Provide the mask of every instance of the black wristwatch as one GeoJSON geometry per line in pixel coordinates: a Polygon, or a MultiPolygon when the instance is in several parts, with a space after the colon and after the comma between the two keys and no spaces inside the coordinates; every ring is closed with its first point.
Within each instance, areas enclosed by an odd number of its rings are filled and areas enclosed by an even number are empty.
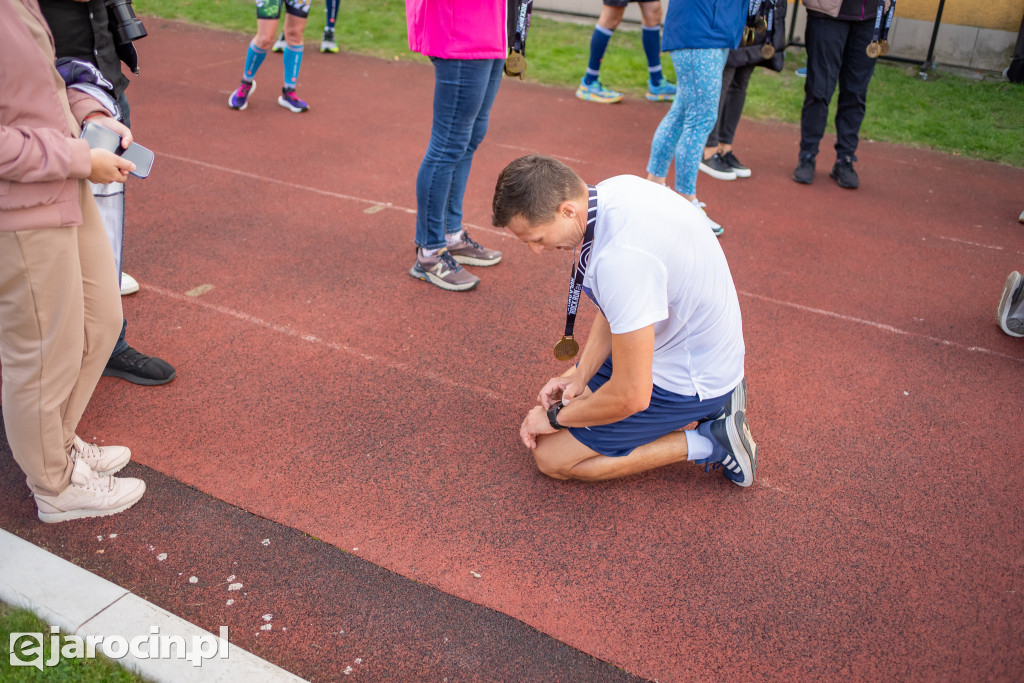
{"type": "Polygon", "coordinates": [[[558,423],[557,418],[558,414],[564,406],[562,402],[558,401],[547,410],[547,416],[551,427],[557,430],[562,430],[566,427],[558,423]]]}

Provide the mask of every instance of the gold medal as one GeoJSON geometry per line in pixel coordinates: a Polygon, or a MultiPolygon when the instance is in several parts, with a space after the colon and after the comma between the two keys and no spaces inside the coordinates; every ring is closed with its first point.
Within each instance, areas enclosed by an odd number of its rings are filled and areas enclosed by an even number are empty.
{"type": "Polygon", "coordinates": [[[881,53],[881,48],[880,43],[876,41],[872,41],[866,48],[866,54],[871,58],[877,58],[881,53]]]}
{"type": "Polygon", "coordinates": [[[879,42],[880,48],[880,55],[884,56],[888,54],[890,50],[890,46],[888,41],[883,39],[879,42]]]}
{"type": "Polygon", "coordinates": [[[526,59],[520,52],[512,51],[506,60],[504,67],[505,74],[511,76],[517,76],[523,80],[527,64],[526,59]]]}
{"type": "Polygon", "coordinates": [[[748,26],[744,27],[744,28],[740,45],[742,47],[748,46],[752,43],[753,37],[753,30],[748,26]]]}
{"type": "Polygon", "coordinates": [[[755,23],[755,31],[758,33],[764,33],[767,29],[767,22],[764,16],[758,16],[758,17],[755,23]]]}
{"type": "Polygon", "coordinates": [[[557,360],[562,361],[568,361],[575,357],[579,350],[579,346],[572,335],[564,335],[554,348],[554,354],[557,360]]]}
{"type": "Polygon", "coordinates": [[[769,43],[763,43],[761,49],[761,53],[762,57],[766,60],[773,58],[776,52],[775,48],[769,43]]]}

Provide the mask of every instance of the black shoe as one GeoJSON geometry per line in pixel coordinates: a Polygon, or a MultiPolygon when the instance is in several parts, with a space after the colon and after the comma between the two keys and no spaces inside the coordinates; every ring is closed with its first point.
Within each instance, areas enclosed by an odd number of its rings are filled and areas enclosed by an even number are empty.
{"type": "Polygon", "coordinates": [[[102,375],[121,378],[133,383],[143,385],[158,385],[167,383],[176,378],[176,371],[171,365],[161,359],[143,354],[130,347],[121,353],[109,359],[102,375]]]}
{"type": "Polygon", "coordinates": [[[719,180],[736,180],[737,174],[723,158],[719,153],[716,153],[708,159],[703,159],[699,165],[699,170],[719,180]]]}
{"type": "Polygon", "coordinates": [[[731,150],[722,155],[722,159],[732,168],[738,178],[749,178],[751,175],[751,170],[740,162],[731,150]]]}
{"type": "Polygon", "coordinates": [[[836,180],[840,187],[848,189],[857,189],[859,186],[859,179],[853,167],[853,158],[850,156],[844,156],[837,160],[829,176],[836,180]]]}
{"type": "Polygon", "coordinates": [[[810,184],[813,182],[815,170],[815,161],[812,159],[801,159],[792,176],[794,181],[803,184],[810,184]]]}

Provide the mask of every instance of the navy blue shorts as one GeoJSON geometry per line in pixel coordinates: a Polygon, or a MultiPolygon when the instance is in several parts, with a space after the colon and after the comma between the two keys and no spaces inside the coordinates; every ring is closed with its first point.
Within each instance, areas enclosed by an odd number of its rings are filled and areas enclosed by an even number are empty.
{"type": "MultiPolygon", "coordinates": [[[[664,435],[680,429],[693,422],[717,416],[729,400],[732,392],[720,397],[700,400],[695,396],[680,395],[654,386],[649,407],[622,420],[611,424],[577,428],[569,427],[570,434],[584,445],[600,454],[613,457],[626,456],[638,447],[654,441],[664,435]]],[[[612,369],[610,357],[590,381],[588,387],[594,392],[611,378],[612,369]]]]}

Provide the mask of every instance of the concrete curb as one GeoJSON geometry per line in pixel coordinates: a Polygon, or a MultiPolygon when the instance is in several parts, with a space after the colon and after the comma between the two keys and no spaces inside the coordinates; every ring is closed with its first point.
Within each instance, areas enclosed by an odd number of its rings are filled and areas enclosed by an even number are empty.
{"type": "MultiPolygon", "coordinates": [[[[191,660],[181,657],[155,659],[128,653],[114,659],[124,666],[153,681],[173,683],[192,681],[215,681],[249,683],[253,681],[303,681],[296,676],[236,646],[223,644],[218,637],[117,586],[0,528],[0,601],[33,611],[44,621],[69,635],[113,637],[119,636],[128,642],[137,637],[153,640],[155,628],[160,636],[181,636],[189,653],[200,638],[208,644],[217,643],[218,654],[208,659],[195,658],[201,664],[195,667],[191,660]]],[[[104,642],[96,647],[109,657],[111,653],[104,642]]],[[[152,646],[147,645],[142,655],[152,651],[152,646]]]]}

